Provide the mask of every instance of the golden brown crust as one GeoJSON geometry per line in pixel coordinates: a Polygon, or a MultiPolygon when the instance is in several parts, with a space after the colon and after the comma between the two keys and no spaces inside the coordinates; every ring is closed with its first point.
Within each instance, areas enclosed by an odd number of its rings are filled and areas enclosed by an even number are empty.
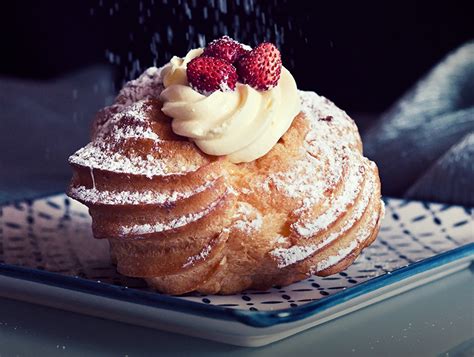
{"type": "Polygon", "coordinates": [[[126,275],[145,278],[149,285],[160,291],[171,294],[181,294],[192,291],[228,294],[251,288],[263,289],[276,285],[285,285],[305,278],[310,274],[326,276],[344,270],[377,236],[384,205],[380,199],[380,183],[376,166],[362,155],[362,147],[356,126],[350,118],[326,99],[309,92],[301,92],[303,110],[294,120],[292,126],[268,154],[251,163],[231,164],[225,157],[219,158],[204,155],[194,144],[172,133],[169,119],[162,114],[159,100],[153,97],[153,88],[159,88],[158,76],[147,70],[145,79],[141,77],[124,88],[113,106],[100,111],[94,124],[93,142],[69,158],[74,171],[68,194],[90,207],[95,238],[107,238],[119,272],[126,275]]]}

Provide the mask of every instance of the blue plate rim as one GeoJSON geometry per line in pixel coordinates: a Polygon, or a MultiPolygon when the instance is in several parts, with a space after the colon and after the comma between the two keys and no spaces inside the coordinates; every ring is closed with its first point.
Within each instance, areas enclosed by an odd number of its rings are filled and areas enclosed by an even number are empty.
{"type": "MultiPolygon", "coordinates": [[[[474,260],[474,242],[465,245],[392,271],[388,274],[382,275],[336,293],[319,300],[295,307],[270,311],[255,311],[231,308],[190,301],[153,292],[147,292],[89,280],[77,277],[68,276],[41,270],[21,267],[0,262],[0,275],[56,287],[151,307],[169,309],[176,312],[187,313],[203,317],[238,322],[252,327],[263,328],[271,327],[279,324],[295,322],[304,319],[359,296],[367,294],[380,288],[403,280],[418,274],[469,256],[474,260]]],[[[1,207],[7,205],[2,203],[1,207]]]]}

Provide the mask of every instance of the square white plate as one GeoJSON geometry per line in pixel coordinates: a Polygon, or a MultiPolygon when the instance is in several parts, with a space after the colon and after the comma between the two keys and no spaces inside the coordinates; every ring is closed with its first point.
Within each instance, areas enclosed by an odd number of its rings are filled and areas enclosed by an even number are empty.
{"type": "Polygon", "coordinates": [[[329,277],[313,277],[286,287],[275,287],[267,291],[250,291],[228,296],[209,296],[194,294],[178,297],[169,296],[149,291],[143,281],[118,275],[109,258],[107,241],[92,239],[90,220],[86,207],[62,194],[34,200],[2,206],[0,220],[0,295],[7,297],[87,314],[243,346],[261,346],[281,339],[468,267],[474,259],[472,208],[386,198],[387,213],[377,240],[345,271],[329,277]]]}

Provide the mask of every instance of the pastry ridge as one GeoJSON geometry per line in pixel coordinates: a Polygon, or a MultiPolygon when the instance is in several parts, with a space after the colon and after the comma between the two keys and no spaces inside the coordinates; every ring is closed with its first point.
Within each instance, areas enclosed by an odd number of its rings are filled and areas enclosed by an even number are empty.
{"type": "Polygon", "coordinates": [[[193,291],[209,294],[229,294],[252,288],[265,289],[275,285],[284,285],[303,279],[311,274],[326,276],[344,270],[376,237],[384,210],[380,195],[380,182],[376,165],[363,156],[360,136],[353,120],[329,100],[312,92],[299,91],[302,109],[288,130],[270,152],[253,162],[233,164],[224,157],[215,157],[204,154],[191,141],[172,133],[171,120],[162,113],[159,95],[163,87],[159,68],[149,69],[137,79],[126,84],[112,105],[99,111],[93,123],[92,141],[69,158],[74,173],[67,194],[89,207],[93,222],[94,237],[108,239],[112,257],[120,273],[145,279],[151,287],[168,294],[181,294],[193,291]]]}

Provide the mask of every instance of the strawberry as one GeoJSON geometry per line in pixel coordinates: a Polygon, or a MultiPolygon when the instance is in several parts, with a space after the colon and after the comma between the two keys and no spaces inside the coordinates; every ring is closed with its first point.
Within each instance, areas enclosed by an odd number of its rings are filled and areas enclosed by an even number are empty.
{"type": "Polygon", "coordinates": [[[210,42],[204,50],[203,55],[213,57],[219,58],[227,61],[230,63],[234,63],[241,57],[250,51],[246,49],[240,43],[234,40],[228,36],[224,36],[211,42],[210,42]]]}
{"type": "Polygon", "coordinates": [[[223,91],[234,90],[237,80],[237,75],[235,67],[226,61],[221,59],[207,56],[200,56],[195,58],[188,63],[186,72],[189,84],[192,88],[201,93],[207,95],[218,90],[223,91]]]}
{"type": "Polygon", "coordinates": [[[280,52],[273,43],[263,42],[238,61],[236,66],[241,81],[258,90],[269,90],[277,85],[281,74],[282,65],[280,52]]]}

